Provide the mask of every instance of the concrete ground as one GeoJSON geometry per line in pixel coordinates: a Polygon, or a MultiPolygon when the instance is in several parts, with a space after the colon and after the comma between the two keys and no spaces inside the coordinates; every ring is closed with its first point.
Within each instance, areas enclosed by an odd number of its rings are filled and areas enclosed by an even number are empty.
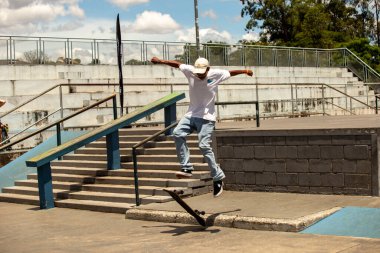
{"type": "Polygon", "coordinates": [[[349,253],[356,252],[380,252],[380,240],[360,238],[310,235],[293,233],[257,231],[217,227],[201,228],[199,226],[130,220],[126,220],[124,215],[58,208],[47,210],[40,210],[33,206],[5,203],[0,203],[0,248],[2,253],[27,252],[123,252],[163,252],[167,253],[176,252],[287,252],[297,253],[318,252],[331,252],[349,253]]]}
{"type": "MultiPolygon", "coordinates": [[[[284,193],[258,192],[242,192],[224,191],[220,197],[214,198],[211,193],[199,196],[184,199],[187,204],[195,210],[205,211],[206,224],[213,226],[257,230],[277,231],[292,232],[298,232],[339,210],[342,207],[350,206],[380,208],[380,197],[362,196],[308,194],[284,193]]],[[[130,219],[146,220],[190,224],[196,224],[195,220],[176,202],[172,201],[165,203],[155,203],[142,206],[128,210],[126,217],[130,219]]]]}

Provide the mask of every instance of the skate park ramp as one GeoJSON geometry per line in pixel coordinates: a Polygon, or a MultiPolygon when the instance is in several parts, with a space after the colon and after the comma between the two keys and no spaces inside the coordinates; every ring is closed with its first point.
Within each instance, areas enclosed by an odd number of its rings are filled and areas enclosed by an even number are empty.
{"type": "Polygon", "coordinates": [[[380,208],[356,207],[345,207],[331,215],[311,226],[300,232],[300,233],[305,234],[334,235],[341,236],[359,237],[372,238],[380,238],[380,208]]]}

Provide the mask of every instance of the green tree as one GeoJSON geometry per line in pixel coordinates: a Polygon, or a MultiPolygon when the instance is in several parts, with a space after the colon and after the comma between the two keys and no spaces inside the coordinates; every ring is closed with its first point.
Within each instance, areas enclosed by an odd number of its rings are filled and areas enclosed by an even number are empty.
{"type": "Polygon", "coordinates": [[[360,38],[366,38],[372,34],[374,29],[374,17],[369,4],[372,1],[366,0],[281,0],[241,0],[243,7],[240,15],[250,17],[245,29],[248,31],[256,29],[261,29],[261,41],[266,41],[273,44],[278,45],[313,47],[330,48],[339,43],[347,42],[353,39],[360,38]]]}
{"type": "Polygon", "coordinates": [[[370,40],[365,38],[361,38],[361,39],[352,40],[352,41],[345,43],[340,44],[339,46],[348,48],[350,50],[363,60],[365,62],[378,72],[380,72],[380,47],[376,45],[372,45],[370,44],[370,40]]]}

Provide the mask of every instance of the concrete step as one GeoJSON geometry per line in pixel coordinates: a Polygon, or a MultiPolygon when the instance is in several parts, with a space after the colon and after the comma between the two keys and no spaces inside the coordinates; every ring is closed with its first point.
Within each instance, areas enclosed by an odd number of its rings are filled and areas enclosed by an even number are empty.
{"type": "MultiPolygon", "coordinates": [[[[128,142],[133,142],[137,143],[153,135],[130,135],[120,136],[119,134],[119,141],[128,142]]],[[[166,140],[166,137],[164,136],[159,136],[154,140],[157,141],[166,140]]],[[[103,137],[97,140],[98,141],[106,141],[106,137],[103,137]]]]}
{"type": "Polygon", "coordinates": [[[86,168],[90,168],[107,169],[107,161],[101,161],[75,160],[62,160],[60,161],[52,161],[51,164],[52,167],[71,167],[86,168]]]}
{"type": "MultiPolygon", "coordinates": [[[[87,191],[102,192],[116,193],[131,194],[135,194],[135,188],[134,186],[126,185],[122,185],[100,184],[89,184],[87,185],[83,185],[82,189],[87,191]]],[[[141,194],[155,196],[167,196],[167,192],[163,191],[164,188],[160,187],[150,186],[139,186],[139,193],[141,194]]],[[[184,191],[184,195],[192,195],[194,191],[190,188],[172,187],[166,187],[165,189],[174,190],[180,190],[184,191]]]]}
{"type": "Polygon", "coordinates": [[[37,196],[25,195],[9,193],[0,193],[0,201],[3,202],[8,202],[12,203],[25,204],[39,206],[39,197],[37,196]]]}
{"type": "Polygon", "coordinates": [[[62,157],[63,160],[82,160],[101,161],[107,161],[107,155],[105,154],[69,154],[62,157]]]}
{"type": "MultiPolygon", "coordinates": [[[[58,190],[65,191],[78,191],[82,190],[84,191],[105,192],[114,193],[133,194],[135,193],[135,189],[134,185],[128,185],[106,184],[79,184],[71,182],[66,182],[52,181],[54,192],[58,190]]],[[[167,187],[147,186],[143,186],[139,185],[139,193],[144,195],[161,196],[165,196],[168,194],[162,189],[179,190],[184,191],[184,195],[199,195],[201,190],[203,192],[208,192],[208,189],[201,189],[205,187],[195,189],[183,187],[167,187]]],[[[38,187],[38,181],[34,179],[27,180],[16,181],[15,187],[31,189],[32,188],[37,191],[38,187]]]]}
{"type": "MultiPolygon", "coordinates": [[[[138,169],[141,170],[172,170],[176,171],[180,170],[180,167],[178,162],[138,162],[138,169]]],[[[192,163],[195,170],[196,171],[209,171],[209,168],[207,163],[192,163]]],[[[123,163],[122,167],[125,169],[133,169],[133,163],[131,162],[125,162],[127,163],[123,163]]]]}
{"type": "MultiPolygon", "coordinates": [[[[60,161],[55,161],[51,162],[51,167],[69,167],[88,168],[107,169],[107,161],[92,161],[70,160],[62,160],[60,161]]],[[[148,169],[169,170],[179,170],[179,166],[178,162],[138,162],[138,169],[148,169]]],[[[205,170],[209,170],[207,163],[193,163],[195,170],[200,171],[205,170]]],[[[121,165],[122,169],[133,169],[133,162],[122,162],[121,165]]]]}
{"type": "MultiPolygon", "coordinates": [[[[140,179],[143,178],[161,178],[172,179],[176,179],[175,173],[178,171],[164,170],[158,170],[140,169],[138,172],[138,176],[140,179]]],[[[121,170],[117,170],[109,171],[109,176],[126,177],[134,177],[134,174],[132,169],[128,170],[124,169],[119,169],[121,170]]],[[[204,180],[211,179],[211,176],[209,171],[194,171],[193,174],[192,179],[197,179],[204,180]]]]}
{"type": "MultiPolygon", "coordinates": [[[[52,169],[53,174],[62,174],[77,175],[94,177],[101,176],[115,176],[134,177],[133,169],[126,169],[110,170],[94,168],[89,168],[67,167],[63,167],[53,166],[52,169]]],[[[152,170],[140,168],[138,174],[140,178],[169,178],[174,179],[176,178],[175,173],[177,171],[167,170],[160,170],[156,169],[152,170]]],[[[202,180],[210,178],[210,174],[209,171],[194,171],[192,178],[197,179],[202,179],[202,180]]]]}
{"type": "MultiPolygon", "coordinates": [[[[12,187],[5,187],[2,189],[4,194],[5,193],[16,194],[22,195],[39,196],[39,192],[38,187],[34,187],[18,186],[14,186],[12,187]]],[[[61,189],[57,189],[53,187],[53,193],[55,198],[67,198],[69,194],[70,191],[61,189]]]]}
{"type": "MultiPolygon", "coordinates": [[[[170,162],[178,162],[178,160],[177,155],[138,155],[137,158],[138,162],[155,162],[159,161],[170,162]]],[[[203,155],[191,155],[191,161],[195,163],[204,163],[204,159],[203,155]]]]}
{"type": "MultiPolygon", "coordinates": [[[[87,148],[106,148],[107,146],[107,145],[106,141],[97,141],[90,143],[84,146],[87,148]]],[[[131,149],[137,142],[131,142],[119,141],[119,144],[120,148],[127,149],[127,148],[131,149]]],[[[145,144],[142,146],[145,148],[155,147],[155,142],[149,142],[145,144]]]]}
{"type": "Polygon", "coordinates": [[[140,135],[148,135],[150,136],[165,128],[163,126],[159,126],[157,127],[147,127],[131,128],[127,128],[119,129],[119,136],[123,136],[140,135]]]}
{"type": "Polygon", "coordinates": [[[126,211],[131,208],[135,206],[135,204],[111,202],[103,201],[83,200],[73,199],[66,199],[62,200],[56,200],[55,203],[55,207],[68,208],[86,210],[101,212],[126,214],[125,213],[126,211]]]}
{"type": "Polygon", "coordinates": [[[64,166],[52,166],[52,173],[55,174],[63,174],[80,175],[93,176],[91,177],[102,176],[107,176],[109,173],[107,169],[91,168],[72,167],[64,166]]]}
{"type": "MultiPolygon", "coordinates": [[[[135,206],[135,204],[100,201],[83,200],[71,199],[65,199],[61,200],[55,200],[54,203],[56,207],[65,208],[79,209],[84,210],[88,210],[101,212],[125,214],[127,210],[135,206]]],[[[39,206],[39,197],[37,196],[26,195],[6,193],[0,193],[0,201],[13,203],[34,205],[35,206],[39,206]]]]}
{"type": "MultiPolygon", "coordinates": [[[[59,174],[55,173],[56,174],[52,174],[52,177],[53,181],[70,182],[82,183],[83,184],[94,183],[96,178],[92,176],[78,175],[63,174],[59,174]]],[[[32,179],[37,180],[37,174],[30,174],[26,177],[29,179],[32,179]]]]}
{"type": "MultiPolygon", "coordinates": [[[[81,190],[83,185],[82,183],[72,182],[53,181],[52,181],[53,187],[54,189],[73,190],[81,190]]],[[[31,179],[27,180],[19,180],[15,182],[15,186],[28,187],[33,187],[37,188],[38,186],[38,181],[34,179],[31,179]]]]}
{"type": "MultiPolygon", "coordinates": [[[[135,194],[114,193],[104,192],[78,191],[80,192],[77,192],[69,193],[69,199],[87,200],[98,201],[110,202],[127,203],[133,204],[136,202],[135,198],[135,194]]],[[[141,205],[142,204],[157,203],[162,203],[167,202],[172,200],[170,196],[156,196],[144,195],[140,194],[139,196],[141,205]]]]}
{"type": "MultiPolygon", "coordinates": [[[[107,152],[106,148],[81,148],[74,151],[74,154],[97,154],[106,155],[107,153],[107,152]]],[[[130,148],[120,148],[120,152],[121,156],[130,156],[132,153],[132,149],[130,148]]],[[[143,153],[143,149],[137,149],[138,153],[143,153]]]]}
{"type": "MultiPolygon", "coordinates": [[[[203,181],[196,179],[171,179],[151,178],[139,178],[139,186],[145,186],[168,187],[181,187],[194,188],[206,186],[211,185],[212,181],[203,181]]],[[[134,185],[134,177],[118,177],[114,176],[114,177],[109,176],[107,177],[101,177],[96,179],[95,184],[104,184],[125,185],[134,185]]]]}
{"type": "MultiPolygon", "coordinates": [[[[155,148],[168,147],[175,147],[175,145],[174,141],[171,141],[170,140],[166,141],[156,142],[154,146],[155,148]]],[[[187,140],[187,144],[189,148],[191,147],[196,148],[194,147],[198,147],[198,141],[196,140],[187,140]]]]}
{"type": "MultiPolygon", "coordinates": [[[[162,148],[147,148],[143,150],[143,154],[146,155],[176,155],[176,148],[174,147],[169,147],[165,148],[161,147],[162,148]]],[[[199,148],[195,148],[189,147],[189,149],[191,156],[194,155],[202,155],[201,150],[200,152],[199,148]]]]}

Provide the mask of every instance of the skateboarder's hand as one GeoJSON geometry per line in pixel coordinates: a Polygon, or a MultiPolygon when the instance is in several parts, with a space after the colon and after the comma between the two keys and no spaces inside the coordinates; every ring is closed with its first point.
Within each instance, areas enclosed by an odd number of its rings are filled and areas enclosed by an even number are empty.
{"type": "Polygon", "coordinates": [[[151,60],[151,61],[153,64],[157,64],[161,63],[161,60],[159,58],[155,57],[154,56],[151,60]]]}
{"type": "Polygon", "coordinates": [[[249,76],[253,76],[253,71],[251,70],[247,70],[247,73],[245,73],[249,76]]]}

